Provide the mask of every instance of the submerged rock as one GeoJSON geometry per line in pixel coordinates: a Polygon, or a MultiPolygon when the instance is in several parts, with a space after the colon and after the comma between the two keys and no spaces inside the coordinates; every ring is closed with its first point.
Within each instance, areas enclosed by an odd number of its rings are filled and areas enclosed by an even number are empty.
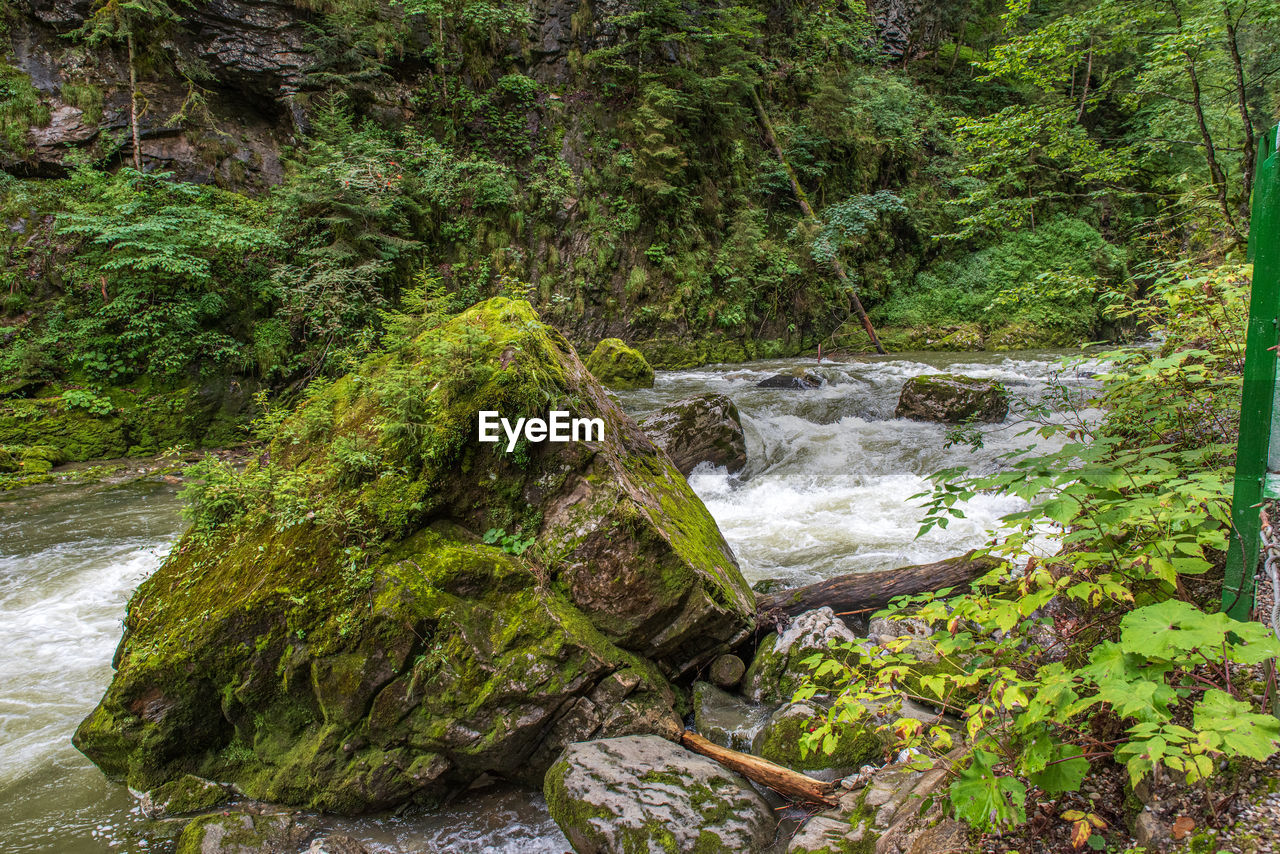
{"type": "Polygon", "coordinates": [[[774,840],[776,821],[769,806],[744,778],[709,759],[656,736],[635,736],[572,744],[547,774],[544,789],[550,814],[579,854],[636,854],[640,852],[695,852],[709,854],[763,851],[774,840]]]}
{"type": "Polygon", "coordinates": [[[289,814],[265,815],[238,812],[226,814],[217,813],[200,817],[189,823],[179,837],[176,854],[295,854],[311,833],[289,814]]]}
{"type": "Polygon", "coordinates": [[[315,840],[307,850],[306,854],[374,854],[373,850],[355,838],[344,834],[331,834],[315,840]]]}
{"type": "Polygon", "coordinates": [[[760,388],[810,390],[820,387],[824,382],[821,377],[814,373],[805,369],[797,369],[790,373],[780,373],[767,378],[756,385],[760,388]]]}
{"type": "Polygon", "coordinates": [[[1008,415],[1009,399],[1005,387],[998,381],[946,374],[937,374],[913,377],[904,383],[894,417],[923,421],[958,423],[972,421],[994,423],[1002,421],[1008,415]]]}
{"type": "Polygon", "coordinates": [[[280,428],[267,454],[241,474],[224,474],[196,506],[197,523],[130,601],[113,681],[99,705],[77,730],[76,745],[110,776],[147,790],[191,772],[231,784],[251,798],[352,813],[436,800],[486,773],[536,784],[566,743],[599,736],[678,728],[669,679],[701,666],[749,631],[755,602],[715,524],[683,478],[589,374],[565,339],[541,323],[527,303],[495,298],[425,333],[394,354],[372,357],[348,376],[314,392],[280,428]],[[571,406],[575,416],[604,419],[602,441],[519,444],[514,452],[477,441],[477,411],[496,410],[511,420],[571,406]]]}
{"type": "Polygon", "coordinates": [[[587,368],[599,382],[610,389],[625,390],[640,388],[650,388],[654,385],[655,373],[643,355],[617,338],[608,338],[599,342],[589,357],[586,363],[587,368]]]}
{"type": "Polygon", "coordinates": [[[707,394],[677,401],[642,419],[640,425],[647,435],[668,454],[682,474],[688,475],[699,463],[706,462],[725,467],[731,473],[741,470],[747,463],[746,445],[740,416],[736,406],[726,394],[707,394]]]}
{"type": "Polygon", "coordinates": [[[772,708],[753,705],[739,697],[705,682],[696,682],[693,688],[694,725],[698,732],[709,740],[722,746],[741,751],[750,751],[756,734],[767,718],[772,708]]]}

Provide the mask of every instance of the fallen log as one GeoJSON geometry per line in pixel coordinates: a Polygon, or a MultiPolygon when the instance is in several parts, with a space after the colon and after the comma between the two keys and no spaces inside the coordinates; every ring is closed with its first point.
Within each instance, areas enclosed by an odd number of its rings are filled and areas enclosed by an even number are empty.
{"type": "Polygon", "coordinates": [[[685,748],[708,757],[751,780],[796,801],[831,806],[836,802],[831,796],[835,784],[821,781],[756,756],[722,747],[689,730],[685,730],[680,736],[679,741],[685,748]]]}
{"type": "Polygon", "coordinates": [[[949,588],[961,592],[967,589],[973,580],[1002,565],[999,559],[987,556],[976,556],[972,551],[967,554],[933,563],[865,573],[847,574],[803,587],[758,596],[757,607],[762,616],[775,615],[793,616],[825,606],[840,614],[879,610],[895,597],[949,588]]]}

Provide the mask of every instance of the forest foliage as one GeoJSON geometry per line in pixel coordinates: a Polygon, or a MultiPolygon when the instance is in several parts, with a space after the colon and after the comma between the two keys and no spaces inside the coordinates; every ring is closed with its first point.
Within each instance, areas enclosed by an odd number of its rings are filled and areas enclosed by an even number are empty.
{"type": "MultiPolygon", "coordinates": [[[[146,375],[194,378],[210,372],[251,373],[275,385],[338,369],[346,344],[380,336],[378,309],[396,305],[417,275],[438,275],[462,305],[518,286],[570,333],[611,324],[631,337],[819,338],[847,330],[847,286],[856,289],[877,323],[911,329],[972,325],[988,335],[1012,324],[1011,342],[1071,343],[1116,333],[1101,315],[1103,293],[1141,294],[1152,283],[1145,262],[1164,256],[1237,257],[1246,231],[1253,135],[1275,120],[1274,9],[1245,0],[1182,0],[1169,4],[1100,0],[926,5],[904,58],[888,59],[862,4],[813,0],[772,11],[748,4],[646,0],[606,20],[574,19],[592,48],[567,56],[568,82],[541,80],[512,50],[531,30],[525,5],[491,0],[391,3],[320,2],[306,92],[309,131],[287,155],[286,180],[266,193],[188,187],[161,174],[135,175],[106,160],[80,163],[66,179],[3,178],[6,218],[33,223],[52,213],[53,233],[9,238],[3,285],[10,332],[0,350],[0,369],[7,381],[125,382],[146,375]],[[412,117],[389,122],[380,104],[411,58],[423,69],[411,81],[412,117]],[[752,103],[757,94],[775,130],[785,163],[766,145],[752,103]],[[798,209],[791,177],[819,216],[810,223],[798,209]],[[43,246],[69,274],[32,264],[43,246]],[[846,286],[830,274],[832,258],[850,272],[846,286]],[[200,266],[220,271],[216,288],[201,280],[200,266]]],[[[117,43],[137,31],[137,62],[153,75],[168,70],[199,102],[204,83],[151,36],[182,24],[184,4],[103,4],[74,44],[117,43]]],[[[45,120],[23,74],[7,70],[0,114],[6,149],[21,147],[20,127],[45,120]]]]}
{"type": "MultiPolygon", "coordinates": [[[[804,739],[810,749],[831,749],[849,724],[866,718],[868,702],[900,704],[904,695],[959,717],[970,746],[946,794],[955,816],[980,829],[998,830],[1025,823],[1032,804],[1058,804],[1108,767],[1123,766],[1130,788],[1161,779],[1181,780],[1195,791],[1202,823],[1218,821],[1221,796],[1242,759],[1265,760],[1280,749],[1280,722],[1256,701],[1275,692],[1256,666],[1280,655],[1280,640],[1262,623],[1235,621],[1218,609],[1228,539],[1250,269],[1229,265],[1204,272],[1184,263],[1162,274],[1147,297],[1115,310],[1136,314],[1164,335],[1164,346],[1123,349],[1095,357],[1105,368],[1099,389],[1085,396],[1067,389],[1031,417],[1026,428],[1040,444],[1008,455],[1000,472],[981,476],[958,468],[935,473],[921,533],[963,516],[962,503],[987,490],[1020,497],[1029,508],[1006,516],[982,554],[997,556],[1004,564],[957,597],[946,591],[897,601],[886,613],[891,619],[924,621],[935,633],[921,648],[909,632],[880,649],[844,644],[834,655],[811,658],[816,677],[835,680],[839,693],[827,719],[804,739]]],[[[883,727],[926,768],[952,750],[956,735],[940,718],[930,725],[893,715],[883,727]]],[[[1052,808],[1080,827],[1077,847],[1124,815],[1115,803],[1091,813],[1052,808]]],[[[813,696],[816,682],[797,696],[813,696]]]]}

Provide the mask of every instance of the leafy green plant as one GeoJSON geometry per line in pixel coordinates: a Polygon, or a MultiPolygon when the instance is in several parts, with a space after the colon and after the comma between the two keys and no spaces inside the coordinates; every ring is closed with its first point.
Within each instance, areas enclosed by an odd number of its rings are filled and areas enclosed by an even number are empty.
{"type": "Polygon", "coordinates": [[[93,415],[102,416],[108,415],[114,410],[114,406],[109,399],[98,395],[90,391],[78,389],[70,389],[63,392],[62,399],[65,406],[70,409],[83,411],[93,415]]]}
{"type": "Polygon", "coordinates": [[[487,544],[499,546],[506,553],[517,556],[521,555],[535,543],[536,537],[531,536],[523,539],[517,534],[507,534],[503,528],[489,528],[483,536],[482,541],[487,544]]]}
{"type": "MultiPolygon", "coordinates": [[[[818,676],[834,677],[842,685],[827,721],[805,739],[811,749],[826,748],[842,722],[866,716],[868,702],[891,702],[904,694],[964,718],[970,748],[947,792],[954,815],[982,829],[1025,822],[1028,793],[1034,787],[1050,798],[1077,790],[1098,762],[1124,765],[1132,784],[1164,769],[1204,788],[1207,812],[1216,809],[1206,783],[1223,759],[1266,759],[1280,749],[1280,722],[1252,708],[1246,669],[1280,655],[1280,642],[1261,624],[1240,622],[1195,604],[1187,585],[1220,568],[1229,526],[1233,438],[1238,415],[1241,325],[1248,270],[1232,267],[1200,272],[1178,265],[1158,279],[1149,298],[1124,310],[1167,328],[1171,341],[1194,341],[1195,345],[1116,352],[1095,398],[1056,412],[1042,412],[1038,433],[1058,448],[1013,454],[1005,471],[977,477],[955,469],[937,474],[921,532],[963,515],[962,504],[983,491],[1001,491],[1027,500],[1030,509],[1008,515],[986,552],[1006,561],[963,595],[929,594],[897,602],[886,614],[922,620],[936,630],[923,649],[905,636],[882,647],[846,644],[833,656],[815,655],[810,661],[818,676]],[[1107,406],[1101,420],[1086,417],[1089,405],[1107,406]]],[[[920,751],[926,764],[953,747],[946,730],[901,719],[888,724],[903,745],[920,751]]],[[[1089,819],[1075,818],[1077,838],[1087,841],[1089,819]]]]}

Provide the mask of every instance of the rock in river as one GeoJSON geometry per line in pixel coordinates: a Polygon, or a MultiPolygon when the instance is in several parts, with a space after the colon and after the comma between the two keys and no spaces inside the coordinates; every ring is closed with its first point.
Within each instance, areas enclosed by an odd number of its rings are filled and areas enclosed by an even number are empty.
{"type": "Polygon", "coordinates": [[[550,813],[578,854],[631,854],[671,852],[710,854],[764,851],[773,841],[776,825],[771,808],[744,778],[713,761],[656,736],[633,736],[572,744],[547,774],[544,789],[550,813]]]}
{"type": "Polygon", "coordinates": [[[617,390],[624,390],[640,388],[650,388],[654,385],[655,373],[643,355],[617,338],[609,338],[599,342],[587,360],[586,364],[588,369],[600,383],[609,388],[617,390]]]}
{"type": "Polygon", "coordinates": [[[679,727],[668,680],[702,666],[746,634],[753,622],[754,599],[714,522],[678,471],[589,374],[568,343],[522,302],[494,298],[424,332],[400,350],[372,357],[344,378],[316,389],[280,427],[266,454],[244,471],[210,468],[197,488],[195,524],[128,606],[115,676],[104,697],[76,733],[76,744],[107,774],[145,791],[190,773],[232,785],[251,798],[350,813],[432,802],[486,773],[536,784],[567,742],[679,727]],[[477,442],[478,410],[496,410],[513,421],[558,408],[605,421],[601,441],[484,444],[477,442]]]}
{"type": "Polygon", "coordinates": [[[746,444],[738,408],[727,395],[707,394],[677,401],[643,418],[640,423],[647,435],[668,454],[681,472],[687,476],[701,461],[724,467],[731,473],[741,470],[747,463],[746,444]]]}
{"type": "Polygon", "coordinates": [[[805,369],[797,369],[790,373],[779,373],[757,383],[757,387],[762,388],[808,390],[819,388],[823,383],[823,378],[805,369]]]}
{"type": "Polygon", "coordinates": [[[1006,417],[1009,407],[1008,393],[1001,382],[948,374],[937,374],[913,377],[904,384],[895,413],[895,417],[921,421],[932,421],[946,423],[959,423],[970,421],[997,423],[1006,417]]]}

